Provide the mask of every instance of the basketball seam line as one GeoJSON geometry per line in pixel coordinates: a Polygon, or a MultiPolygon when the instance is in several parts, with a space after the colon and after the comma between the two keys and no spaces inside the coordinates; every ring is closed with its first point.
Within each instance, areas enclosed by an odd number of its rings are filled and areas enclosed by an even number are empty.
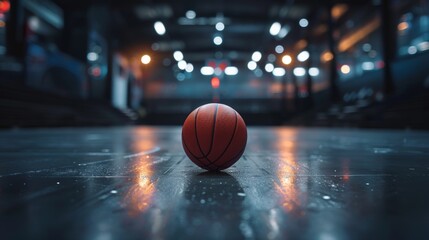
{"type": "MultiPolygon", "coordinates": [[[[206,155],[204,154],[201,147],[199,143],[197,132],[197,118],[200,108],[198,108],[194,118],[195,124],[194,126],[197,143],[198,146],[203,156],[201,157],[196,157],[190,150],[186,144],[187,143],[184,143],[185,147],[194,158],[194,159],[198,161],[202,166],[210,168],[214,164],[225,154],[232,142],[234,138],[236,131],[237,131],[238,119],[237,113],[235,111],[235,122],[233,134],[228,144],[224,150],[218,158],[212,162],[208,157],[212,149],[212,148],[214,141],[214,133],[216,121],[218,106],[217,104],[214,117],[214,120],[212,134],[212,142],[209,151],[210,152],[206,155]],[[205,164],[199,160],[203,159],[205,158],[209,163],[210,164],[205,164]]],[[[242,150],[236,155],[224,163],[228,164],[239,156],[243,154],[246,146],[246,144],[245,144],[242,150]]],[[[215,170],[219,170],[220,169],[219,165],[215,170]]],[[[209,169],[212,170],[214,169],[209,169]]]]}
{"type": "MultiPolygon", "coordinates": [[[[199,160],[205,158],[206,157],[200,158],[196,157],[190,150],[186,143],[184,142],[183,142],[185,147],[195,160],[199,162],[199,163],[205,167],[206,167],[208,166],[204,163],[199,160]]],[[[207,158],[206,159],[210,162],[207,158]]]]}
{"type": "Polygon", "coordinates": [[[222,157],[232,142],[233,139],[235,135],[236,129],[238,124],[238,120],[237,113],[235,113],[235,126],[233,132],[233,134],[228,144],[224,150],[221,154],[214,162],[210,161],[210,159],[208,159],[208,155],[203,155],[202,157],[198,157],[193,154],[194,158],[195,157],[199,160],[204,158],[208,160],[210,163],[214,163],[215,162],[221,157],[222,157]]]}
{"type": "Polygon", "coordinates": [[[238,121],[237,113],[235,112],[234,111],[235,115],[235,124],[233,134],[227,146],[226,146],[224,150],[218,158],[212,162],[210,161],[207,157],[207,161],[208,159],[210,163],[208,166],[209,166],[217,162],[226,152],[231,144],[233,140],[237,129],[238,121]]]}
{"type": "MultiPolygon", "coordinates": [[[[228,167],[227,168],[231,166],[229,166],[227,165],[232,161],[236,159],[237,157],[242,155],[244,153],[246,146],[246,144],[241,151],[236,155],[227,161],[225,162],[226,163],[222,165],[224,166],[228,166],[228,167]]],[[[219,170],[220,169],[219,165],[215,170],[219,170]]]]}
{"type": "MultiPolygon", "coordinates": [[[[208,152],[205,156],[203,153],[203,156],[207,158],[207,161],[208,159],[208,154],[209,156],[212,149],[214,140],[215,129],[216,123],[216,117],[217,119],[218,106],[220,105],[216,104],[216,107],[214,115],[214,119],[212,131],[212,139],[210,147],[208,152]]],[[[209,162],[211,162],[210,159],[209,162]]]]}
{"type": "MultiPolygon", "coordinates": [[[[236,156],[239,156],[243,154],[245,150],[246,146],[245,144],[243,148],[237,155],[236,155],[232,157],[232,158],[225,162],[226,164],[222,165],[224,166],[227,165],[232,161],[238,157],[236,156]]],[[[189,149],[186,144],[185,142],[185,147],[189,152],[196,160],[200,164],[204,167],[208,167],[210,168],[210,165],[212,164],[207,165],[199,160],[203,158],[196,158],[193,154],[189,149]]],[[[219,170],[220,168],[218,165],[215,170],[219,170]]],[[[210,162],[207,158],[206,159],[210,162]]],[[[211,170],[213,170],[213,169],[209,169],[211,170]]]]}
{"type": "MultiPolygon", "coordinates": [[[[195,116],[194,120],[195,124],[194,125],[195,135],[197,142],[197,144],[201,153],[204,158],[205,156],[205,154],[203,152],[198,139],[197,128],[197,118],[200,108],[198,108],[196,113],[195,116]]],[[[211,161],[207,159],[210,163],[211,161]]]]}
{"type": "Polygon", "coordinates": [[[211,162],[207,157],[203,156],[204,157],[199,157],[195,156],[187,145],[185,141],[184,141],[182,137],[182,141],[184,145],[184,146],[189,153],[191,156],[192,154],[193,159],[197,161],[202,165],[205,167],[209,166],[208,165],[200,161],[202,159],[206,159],[209,163],[210,164],[211,162]]]}
{"type": "Polygon", "coordinates": [[[200,159],[195,156],[190,150],[185,142],[183,142],[186,149],[192,156],[192,158],[193,156],[195,160],[199,162],[202,166],[207,167],[207,165],[201,162],[200,159]]]}
{"type": "Polygon", "coordinates": [[[204,157],[199,157],[191,151],[191,150],[187,145],[185,139],[184,141],[183,129],[182,131],[182,142],[185,146],[188,151],[192,156],[193,157],[197,159],[201,159],[205,157],[203,156],[204,157]]]}

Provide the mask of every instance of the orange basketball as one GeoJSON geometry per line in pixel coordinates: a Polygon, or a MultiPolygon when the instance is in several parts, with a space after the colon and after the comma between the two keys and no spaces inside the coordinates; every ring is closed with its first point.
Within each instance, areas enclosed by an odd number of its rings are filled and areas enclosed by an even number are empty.
{"type": "Polygon", "coordinates": [[[247,129],[244,121],[240,115],[232,108],[223,104],[211,103],[199,107],[189,114],[184,123],[182,129],[182,144],[186,154],[196,165],[207,170],[223,170],[233,165],[241,156],[245,150],[247,139],[247,129]]]}

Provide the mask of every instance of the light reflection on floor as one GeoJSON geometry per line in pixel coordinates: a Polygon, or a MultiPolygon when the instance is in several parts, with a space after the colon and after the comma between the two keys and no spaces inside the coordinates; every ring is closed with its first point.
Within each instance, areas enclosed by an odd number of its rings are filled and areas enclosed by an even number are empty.
{"type": "Polygon", "coordinates": [[[429,233],[426,226],[429,195],[425,189],[429,180],[429,133],[386,131],[362,131],[338,129],[250,128],[248,146],[241,160],[222,174],[209,174],[195,166],[185,155],[180,144],[180,127],[156,128],[101,128],[0,131],[0,231],[4,239],[19,238],[62,238],[95,239],[99,238],[160,239],[195,238],[218,239],[280,239],[293,238],[314,239],[395,238],[398,234],[414,239],[429,233]]]}

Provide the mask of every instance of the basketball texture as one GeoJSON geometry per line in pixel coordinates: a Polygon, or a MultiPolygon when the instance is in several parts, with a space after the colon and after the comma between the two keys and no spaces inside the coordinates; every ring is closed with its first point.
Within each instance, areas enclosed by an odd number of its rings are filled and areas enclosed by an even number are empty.
{"type": "Polygon", "coordinates": [[[211,103],[199,107],[189,114],[184,123],[182,129],[182,144],[186,154],[196,165],[207,170],[223,170],[233,165],[241,156],[245,150],[247,139],[247,129],[244,121],[240,115],[232,108],[223,104],[211,103]]]}

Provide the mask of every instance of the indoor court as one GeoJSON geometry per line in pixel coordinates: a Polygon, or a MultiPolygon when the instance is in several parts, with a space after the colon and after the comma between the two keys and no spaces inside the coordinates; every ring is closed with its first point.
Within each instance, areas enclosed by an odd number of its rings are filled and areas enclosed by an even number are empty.
{"type": "Polygon", "coordinates": [[[1,170],[0,174],[2,238],[7,239],[252,239],[423,239],[429,234],[427,208],[429,195],[426,189],[429,176],[429,134],[399,131],[327,129],[311,129],[280,127],[250,127],[248,145],[242,158],[230,168],[222,172],[210,173],[195,166],[183,152],[180,141],[180,127],[120,127],[116,128],[98,128],[29,130],[1,133],[1,170]]]}
{"type": "Polygon", "coordinates": [[[320,240],[377,239],[429,239],[429,106],[429,0],[302,0],[161,1],[143,0],[118,1],[106,0],[0,0],[0,240],[47,239],[113,240],[118,239],[297,239],[320,240]]]}

